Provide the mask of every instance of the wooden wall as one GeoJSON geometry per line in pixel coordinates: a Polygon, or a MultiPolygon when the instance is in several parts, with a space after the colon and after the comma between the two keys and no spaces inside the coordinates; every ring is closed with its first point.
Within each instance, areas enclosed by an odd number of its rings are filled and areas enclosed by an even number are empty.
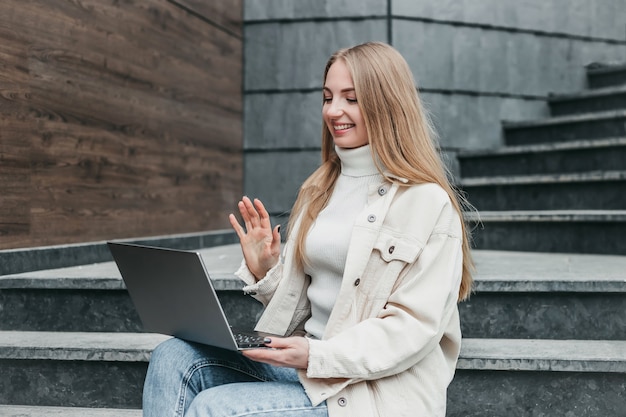
{"type": "Polygon", "coordinates": [[[242,190],[242,0],[123,0],[1,0],[0,5],[0,249],[50,245],[121,238],[194,232],[228,227],[227,214],[233,210],[242,190]]]}

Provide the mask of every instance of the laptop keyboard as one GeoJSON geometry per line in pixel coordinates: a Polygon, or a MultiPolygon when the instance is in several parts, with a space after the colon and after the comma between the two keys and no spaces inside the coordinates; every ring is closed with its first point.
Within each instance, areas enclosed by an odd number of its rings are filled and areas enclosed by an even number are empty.
{"type": "Polygon", "coordinates": [[[242,333],[233,333],[234,337],[237,344],[240,348],[247,348],[264,347],[265,345],[264,341],[264,337],[259,335],[242,333]]]}

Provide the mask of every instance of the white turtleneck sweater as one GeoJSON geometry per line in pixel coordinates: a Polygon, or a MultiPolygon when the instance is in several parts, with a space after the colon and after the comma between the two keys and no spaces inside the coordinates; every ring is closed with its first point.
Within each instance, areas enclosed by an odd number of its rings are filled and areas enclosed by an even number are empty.
{"type": "Polygon", "coordinates": [[[371,156],[370,145],[353,149],[335,148],[341,162],[341,173],[336,182],[333,193],[327,205],[320,213],[308,233],[305,248],[309,263],[304,268],[304,272],[312,278],[307,294],[311,304],[311,317],[305,324],[305,330],[311,335],[319,339],[323,336],[326,325],[340,289],[350,240],[355,218],[367,206],[368,191],[371,184],[379,185],[384,179],[378,171],[371,156]]]}

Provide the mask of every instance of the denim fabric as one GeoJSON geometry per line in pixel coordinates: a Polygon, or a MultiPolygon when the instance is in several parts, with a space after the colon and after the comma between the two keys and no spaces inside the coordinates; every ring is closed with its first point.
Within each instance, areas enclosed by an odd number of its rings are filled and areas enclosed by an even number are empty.
{"type": "Polygon", "coordinates": [[[313,408],[297,376],[296,370],[278,367],[251,361],[239,353],[204,345],[192,343],[173,338],[164,342],[157,347],[152,354],[144,387],[143,402],[143,417],[236,417],[251,416],[276,417],[280,416],[289,417],[303,416],[310,417],[327,417],[327,410],[325,402],[313,408]]]}

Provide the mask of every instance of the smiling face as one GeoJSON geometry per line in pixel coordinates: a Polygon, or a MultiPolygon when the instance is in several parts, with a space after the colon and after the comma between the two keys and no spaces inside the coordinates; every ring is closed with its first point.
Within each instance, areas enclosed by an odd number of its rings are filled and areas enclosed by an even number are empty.
{"type": "Polygon", "coordinates": [[[352,77],[344,61],[340,59],[331,65],[328,71],[323,89],[323,106],[322,111],[323,119],[331,134],[336,145],[342,148],[355,148],[369,144],[367,132],[357,100],[352,77]]]}

